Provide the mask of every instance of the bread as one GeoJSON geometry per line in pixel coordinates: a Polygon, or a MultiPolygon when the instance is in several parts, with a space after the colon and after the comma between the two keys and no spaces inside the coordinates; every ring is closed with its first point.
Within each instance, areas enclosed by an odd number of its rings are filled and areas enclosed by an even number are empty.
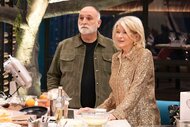
{"type": "Polygon", "coordinates": [[[0,123],[5,122],[11,122],[12,120],[11,119],[11,115],[9,111],[8,113],[8,111],[4,109],[0,109],[0,123]]]}

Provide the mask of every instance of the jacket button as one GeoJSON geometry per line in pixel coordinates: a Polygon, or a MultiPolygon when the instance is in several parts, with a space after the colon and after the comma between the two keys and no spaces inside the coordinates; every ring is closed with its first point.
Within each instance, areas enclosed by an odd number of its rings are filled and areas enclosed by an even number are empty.
{"type": "Polygon", "coordinates": [[[97,73],[99,70],[96,70],[97,73]]]}
{"type": "Polygon", "coordinates": [[[99,83],[96,83],[96,85],[99,85],[99,83]]]}

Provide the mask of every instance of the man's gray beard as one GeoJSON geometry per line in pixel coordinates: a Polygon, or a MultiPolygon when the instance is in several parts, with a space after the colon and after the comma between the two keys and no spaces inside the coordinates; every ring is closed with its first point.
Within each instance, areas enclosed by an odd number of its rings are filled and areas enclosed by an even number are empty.
{"type": "Polygon", "coordinates": [[[92,30],[94,31],[87,29],[79,29],[79,32],[82,34],[90,34],[96,32],[98,30],[92,30]]]}

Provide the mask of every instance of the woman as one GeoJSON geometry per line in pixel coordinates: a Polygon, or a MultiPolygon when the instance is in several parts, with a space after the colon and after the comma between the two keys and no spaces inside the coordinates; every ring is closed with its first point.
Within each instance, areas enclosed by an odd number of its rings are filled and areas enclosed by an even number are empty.
{"type": "Polygon", "coordinates": [[[112,72],[109,83],[112,89],[112,91],[108,98],[97,108],[105,108],[109,111],[115,109],[109,117],[110,120],[119,119],[126,119],[131,125],[135,127],[139,126],[154,125],[160,125],[160,114],[156,104],[155,93],[155,84],[154,67],[153,58],[151,52],[147,49],[145,49],[145,42],[144,29],[141,21],[139,18],[132,16],[127,16],[119,19],[115,24],[113,30],[112,37],[116,47],[120,51],[113,55],[112,62],[112,72]]]}

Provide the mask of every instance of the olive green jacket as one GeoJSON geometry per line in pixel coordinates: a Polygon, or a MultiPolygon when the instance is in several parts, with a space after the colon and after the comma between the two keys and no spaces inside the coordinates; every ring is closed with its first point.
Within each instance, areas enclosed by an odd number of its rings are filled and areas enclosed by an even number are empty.
{"type": "MultiPolygon", "coordinates": [[[[81,106],[80,102],[81,82],[84,62],[86,47],[82,42],[80,38],[80,34],[79,34],[75,36],[67,39],[60,42],[57,48],[53,59],[51,65],[47,74],[47,82],[48,90],[55,88],[57,88],[59,85],[62,86],[65,91],[72,99],[70,102],[69,107],[74,108],[80,108],[81,106]]],[[[94,57],[94,67],[95,75],[96,101],[96,105],[94,106],[97,106],[103,102],[109,95],[111,91],[111,90],[109,86],[109,80],[111,72],[111,62],[112,56],[116,51],[116,50],[111,39],[105,37],[99,33],[98,34],[98,38],[97,40],[98,42],[95,48],[94,57]]]]}

